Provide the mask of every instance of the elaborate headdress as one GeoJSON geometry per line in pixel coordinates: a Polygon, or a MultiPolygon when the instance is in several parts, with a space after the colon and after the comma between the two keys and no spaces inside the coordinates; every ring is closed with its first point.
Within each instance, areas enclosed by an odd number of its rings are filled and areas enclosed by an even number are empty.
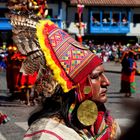
{"type": "Polygon", "coordinates": [[[37,88],[40,92],[44,92],[46,96],[52,95],[55,88],[59,83],[65,93],[76,87],[80,84],[83,83],[83,79],[87,78],[88,74],[96,67],[102,63],[101,59],[84,47],[78,42],[74,39],[52,22],[49,20],[40,20],[31,15],[28,9],[24,8],[22,12],[20,12],[9,14],[10,19],[13,26],[13,38],[19,50],[22,54],[27,55],[27,59],[23,63],[23,67],[27,73],[31,73],[38,70],[37,88]],[[27,13],[25,17],[25,15],[26,11],[27,13]]]}

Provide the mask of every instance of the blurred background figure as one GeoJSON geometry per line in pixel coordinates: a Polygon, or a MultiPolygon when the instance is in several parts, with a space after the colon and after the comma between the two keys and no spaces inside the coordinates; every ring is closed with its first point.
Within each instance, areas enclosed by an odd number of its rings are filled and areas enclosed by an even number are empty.
{"type": "Polygon", "coordinates": [[[7,123],[10,119],[9,118],[8,116],[0,111],[0,125],[3,124],[7,123]]]}
{"type": "Polygon", "coordinates": [[[128,51],[125,51],[122,56],[121,60],[120,61],[122,67],[121,72],[121,83],[120,87],[121,87],[120,91],[121,93],[125,93],[126,91],[125,92],[126,88],[125,86],[127,85],[127,83],[124,78],[125,78],[125,75],[127,75],[128,71],[127,71],[129,66],[128,63],[128,51]]]}
{"type": "Polygon", "coordinates": [[[16,85],[16,79],[18,78],[16,78],[18,74],[20,68],[19,64],[20,65],[18,61],[17,53],[18,53],[16,46],[10,45],[8,48],[7,52],[8,54],[6,58],[5,57],[6,67],[6,75],[7,87],[9,90],[9,92],[13,94],[14,93],[17,86],[16,85]]]}
{"type": "Polygon", "coordinates": [[[0,53],[0,72],[2,70],[6,70],[6,64],[4,58],[5,58],[5,54],[4,53],[0,53]]]}
{"type": "Polygon", "coordinates": [[[8,88],[11,95],[10,98],[10,100],[17,100],[17,99],[21,101],[21,103],[23,103],[27,105],[35,104],[34,95],[34,91],[33,86],[36,79],[37,72],[36,74],[36,72],[31,75],[22,73],[20,70],[22,65],[22,62],[25,60],[26,56],[21,54],[18,50],[16,46],[12,45],[11,44],[8,48],[8,55],[5,59],[6,63],[6,72],[7,88],[8,88]],[[31,96],[32,94],[32,98],[31,96]],[[34,104],[33,102],[34,100],[34,104]]]}
{"type": "Polygon", "coordinates": [[[135,75],[136,73],[137,66],[136,62],[134,58],[136,55],[136,53],[135,52],[130,50],[129,52],[125,52],[123,55],[122,62],[121,60],[122,68],[121,83],[121,88],[120,92],[123,93],[125,93],[125,97],[131,97],[132,93],[135,93],[136,89],[135,75]]]}
{"type": "Polygon", "coordinates": [[[31,75],[32,74],[28,74],[28,75],[21,72],[20,71],[20,75],[18,80],[19,86],[19,88],[21,92],[20,100],[22,104],[23,103],[29,106],[31,105],[35,105],[36,104],[35,95],[36,97],[34,89],[34,84],[36,80],[37,72],[35,72],[31,75]]]}

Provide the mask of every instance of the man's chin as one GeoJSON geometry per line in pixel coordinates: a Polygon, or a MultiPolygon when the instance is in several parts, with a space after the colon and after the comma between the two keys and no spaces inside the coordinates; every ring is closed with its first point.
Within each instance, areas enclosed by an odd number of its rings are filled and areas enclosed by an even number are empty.
{"type": "Polygon", "coordinates": [[[107,101],[107,96],[104,96],[100,98],[99,102],[102,103],[106,103],[107,101]]]}

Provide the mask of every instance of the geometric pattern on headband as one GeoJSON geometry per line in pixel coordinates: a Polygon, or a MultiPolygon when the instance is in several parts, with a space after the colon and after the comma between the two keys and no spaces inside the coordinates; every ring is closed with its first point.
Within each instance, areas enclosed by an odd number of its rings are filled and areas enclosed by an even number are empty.
{"type": "Polygon", "coordinates": [[[64,92],[67,92],[76,86],[80,82],[82,78],[86,77],[94,68],[102,63],[100,59],[97,56],[87,49],[64,31],[57,26],[52,22],[50,20],[46,20],[44,21],[40,21],[40,24],[37,25],[37,34],[38,40],[40,44],[41,49],[44,53],[44,54],[47,64],[51,69],[53,71],[54,77],[58,83],[63,87],[64,92]]]}
{"type": "Polygon", "coordinates": [[[54,50],[56,55],[64,69],[69,76],[72,77],[72,76],[75,72],[78,73],[79,71],[79,67],[80,65],[84,66],[87,63],[90,56],[91,54],[93,57],[93,54],[88,51],[79,43],[65,32],[63,30],[59,29],[54,29],[56,30],[51,30],[51,31],[48,36],[50,43],[54,50]]]}

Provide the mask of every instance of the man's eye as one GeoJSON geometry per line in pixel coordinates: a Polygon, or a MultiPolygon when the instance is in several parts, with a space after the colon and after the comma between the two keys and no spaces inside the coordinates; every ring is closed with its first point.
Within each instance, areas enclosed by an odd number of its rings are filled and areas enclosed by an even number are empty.
{"type": "Polygon", "coordinates": [[[99,78],[99,75],[97,74],[95,75],[91,75],[90,77],[91,79],[95,79],[99,78]]]}

